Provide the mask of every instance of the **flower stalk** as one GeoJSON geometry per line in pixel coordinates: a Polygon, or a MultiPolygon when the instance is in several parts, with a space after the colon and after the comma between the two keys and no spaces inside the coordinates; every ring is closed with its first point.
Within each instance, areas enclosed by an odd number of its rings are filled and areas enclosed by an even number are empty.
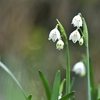
{"type": "Polygon", "coordinates": [[[86,51],[86,58],[87,72],[87,84],[88,96],[88,100],[91,100],[91,91],[90,78],[90,70],[89,57],[89,50],[88,37],[88,31],[86,23],[84,17],[83,20],[83,32],[85,41],[86,51]]]}
{"type": "Polygon", "coordinates": [[[89,49],[90,48],[86,47],[86,58],[87,64],[86,62],[87,66],[87,81],[88,85],[87,83],[88,87],[87,85],[88,89],[88,100],[91,100],[91,92],[90,79],[90,70],[89,57],[89,49]]]}
{"type": "Polygon", "coordinates": [[[66,94],[70,93],[70,62],[69,51],[69,47],[67,43],[66,45],[66,64],[67,62],[66,69],[66,94]]]}
{"type": "Polygon", "coordinates": [[[66,33],[64,28],[60,22],[59,23],[58,18],[57,20],[58,24],[60,28],[60,30],[62,34],[62,36],[66,46],[66,94],[69,94],[70,92],[70,62],[69,49],[68,41],[66,33]]]}

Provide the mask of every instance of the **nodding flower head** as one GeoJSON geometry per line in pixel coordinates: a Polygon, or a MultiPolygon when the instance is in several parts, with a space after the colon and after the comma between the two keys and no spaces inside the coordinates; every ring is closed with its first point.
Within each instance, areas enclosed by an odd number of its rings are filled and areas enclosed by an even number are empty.
{"type": "Polygon", "coordinates": [[[82,27],[82,17],[81,19],[80,15],[76,15],[72,20],[72,25],[73,23],[74,27],[79,27],[77,28],[82,27]]]}
{"type": "Polygon", "coordinates": [[[64,42],[62,40],[58,40],[56,44],[56,49],[60,50],[64,48],[64,42]]]}
{"type": "Polygon", "coordinates": [[[72,70],[74,72],[76,73],[74,74],[79,74],[81,76],[85,76],[86,72],[86,70],[83,62],[79,62],[75,64],[72,70]]]}
{"type": "Polygon", "coordinates": [[[83,45],[84,41],[82,37],[79,41],[79,44],[82,45],[83,45]]]}
{"type": "Polygon", "coordinates": [[[52,40],[54,43],[57,39],[60,40],[61,38],[61,36],[59,30],[57,28],[53,28],[55,29],[51,30],[51,32],[50,32],[48,40],[52,40]]]}
{"type": "Polygon", "coordinates": [[[79,30],[76,30],[72,32],[69,37],[69,41],[70,40],[74,41],[72,42],[75,43],[80,40],[81,36],[79,32],[77,31],[79,30]]]}
{"type": "Polygon", "coordinates": [[[62,98],[62,94],[61,93],[58,97],[58,100],[60,100],[62,98]]]}

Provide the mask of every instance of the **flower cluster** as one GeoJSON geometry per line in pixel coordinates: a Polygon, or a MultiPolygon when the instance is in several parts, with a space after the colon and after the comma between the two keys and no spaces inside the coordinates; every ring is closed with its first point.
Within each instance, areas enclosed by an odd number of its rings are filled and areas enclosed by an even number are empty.
{"type": "Polygon", "coordinates": [[[81,36],[79,30],[78,32],[79,28],[81,31],[80,27],[82,27],[82,23],[83,25],[82,20],[82,19],[80,15],[81,14],[76,15],[72,20],[72,23],[74,27],[77,27],[77,29],[72,32],[69,37],[69,40],[72,40],[74,44],[75,43],[78,41],[79,41],[79,44],[82,45],[84,41],[83,40],[83,36],[81,36]]]}
{"type": "Polygon", "coordinates": [[[58,42],[56,43],[56,49],[60,50],[64,48],[64,42],[62,41],[60,32],[59,32],[59,30],[58,30],[57,26],[53,30],[51,30],[50,34],[49,34],[49,37],[48,40],[52,40],[54,43],[56,41],[58,42]],[[57,41],[58,40],[58,41],[57,41]]]}

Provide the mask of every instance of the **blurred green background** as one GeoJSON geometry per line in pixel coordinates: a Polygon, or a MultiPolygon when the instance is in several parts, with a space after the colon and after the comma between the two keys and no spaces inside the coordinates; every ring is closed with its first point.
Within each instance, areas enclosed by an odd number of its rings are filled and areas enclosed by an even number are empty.
{"type": "MultiPolygon", "coordinates": [[[[41,71],[45,74],[49,81],[52,88],[52,86],[54,78],[54,76],[57,70],[60,69],[62,74],[61,78],[62,80],[65,76],[65,68],[66,64],[65,49],[60,51],[56,50],[55,44],[56,46],[56,44],[51,41],[48,41],[48,36],[50,31],[54,28],[57,23],[56,18],[60,19],[59,20],[63,25],[66,31],[68,36],[75,29],[71,23],[73,17],[80,12],[85,18],[88,26],[89,32],[90,53],[92,60],[93,64],[94,74],[96,85],[96,87],[100,79],[100,60],[100,54],[99,56],[100,50],[100,0],[0,0],[0,53],[1,61],[11,70],[22,86],[28,96],[30,94],[34,95],[32,100],[46,100],[45,92],[41,81],[38,74],[38,70],[43,70],[41,71]]],[[[21,92],[16,84],[8,74],[1,68],[0,69],[0,100],[25,100],[21,92]]],[[[80,77],[76,75],[71,71],[71,76],[75,78],[75,82],[72,89],[76,91],[75,96],[76,94],[76,100],[86,100],[87,96],[86,94],[87,92],[87,88],[86,77],[80,78],[80,77]]],[[[86,52],[85,51],[85,46],[79,46],[79,44],[73,44],[72,41],[69,41],[71,61],[71,70],[75,63],[81,60],[81,55],[86,52]]]]}

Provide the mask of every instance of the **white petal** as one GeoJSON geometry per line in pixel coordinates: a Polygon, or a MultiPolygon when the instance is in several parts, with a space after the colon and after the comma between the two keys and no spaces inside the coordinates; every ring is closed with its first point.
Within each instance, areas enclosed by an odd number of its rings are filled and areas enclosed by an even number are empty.
{"type": "Polygon", "coordinates": [[[72,42],[75,43],[80,40],[81,36],[79,32],[77,31],[79,30],[76,30],[72,32],[69,37],[69,41],[70,40],[74,41],[72,42]]]}
{"type": "Polygon", "coordinates": [[[83,62],[79,62],[75,64],[72,70],[73,71],[77,74],[81,75],[79,76],[84,76],[86,74],[86,70],[84,65],[83,62]]]}
{"type": "Polygon", "coordinates": [[[73,23],[74,27],[81,27],[82,25],[82,20],[80,16],[81,15],[76,15],[72,20],[72,25],[73,23]]]}
{"type": "Polygon", "coordinates": [[[47,39],[51,40],[51,38],[54,43],[58,38],[58,40],[61,39],[60,33],[58,29],[56,28],[55,28],[52,30],[51,31],[49,35],[49,38],[47,39]]]}
{"type": "Polygon", "coordinates": [[[60,100],[62,98],[62,94],[61,93],[58,97],[58,100],[60,100]]]}

